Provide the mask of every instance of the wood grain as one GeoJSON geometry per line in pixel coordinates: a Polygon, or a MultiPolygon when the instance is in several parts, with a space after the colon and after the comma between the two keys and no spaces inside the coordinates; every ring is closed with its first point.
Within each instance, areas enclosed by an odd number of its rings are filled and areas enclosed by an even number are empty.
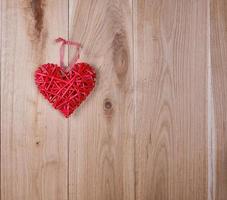
{"type": "MultiPolygon", "coordinates": [[[[226,133],[227,121],[227,2],[223,0],[69,0],[2,0],[0,4],[1,10],[1,141],[1,200],[211,200],[227,200],[227,137],[226,133]],[[52,108],[37,91],[33,78],[34,71],[38,65],[49,62],[59,63],[59,45],[53,42],[58,36],[80,42],[83,47],[81,53],[81,60],[94,66],[97,72],[97,85],[95,90],[73,115],[67,120],[57,111],[52,108]]],[[[75,53],[73,47],[65,48],[65,63],[69,62],[75,53]]]]}
{"type": "Polygon", "coordinates": [[[40,0],[35,1],[23,0],[19,1],[9,0],[2,0],[2,44],[1,77],[1,136],[1,199],[4,200],[62,200],[67,199],[67,121],[63,119],[61,115],[54,111],[37,91],[34,83],[33,74],[36,67],[41,64],[47,62],[58,62],[58,47],[53,43],[53,39],[60,35],[67,36],[68,29],[65,20],[67,21],[68,2],[60,0],[54,1],[48,1],[40,0]]]}
{"type": "Polygon", "coordinates": [[[227,125],[227,87],[227,50],[226,52],[227,44],[227,33],[226,29],[227,25],[227,2],[224,0],[211,0],[211,63],[212,85],[212,90],[213,102],[212,107],[214,111],[214,129],[213,131],[215,135],[216,156],[215,175],[215,188],[214,192],[213,199],[218,200],[225,200],[227,196],[227,139],[226,129],[227,125]]]}
{"type": "Polygon", "coordinates": [[[133,123],[134,114],[133,93],[133,59],[132,55],[133,51],[132,40],[132,2],[127,0],[123,1],[119,0],[109,0],[105,1],[101,0],[81,0],[76,1],[70,0],[70,10],[69,25],[70,39],[81,42],[83,46],[82,55],[81,59],[93,65],[96,70],[98,75],[96,88],[94,92],[70,120],[69,173],[69,199],[92,200],[116,200],[134,200],[134,146],[133,123]]]}
{"type": "Polygon", "coordinates": [[[153,199],[158,200],[203,200],[207,199],[207,104],[207,66],[208,62],[207,58],[208,48],[207,44],[208,10],[208,0],[197,1],[157,0],[138,1],[134,4],[135,65],[136,89],[136,115],[135,119],[136,127],[136,180],[137,184],[136,191],[136,200],[143,200],[153,199]]]}

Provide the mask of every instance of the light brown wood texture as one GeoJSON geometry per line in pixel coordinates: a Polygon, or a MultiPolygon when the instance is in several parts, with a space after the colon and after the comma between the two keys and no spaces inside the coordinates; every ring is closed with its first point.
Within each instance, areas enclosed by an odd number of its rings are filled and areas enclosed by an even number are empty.
{"type": "Polygon", "coordinates": [[[136,195],[136,199],[153,199],[158,200],[167,199],[176,200],[174,199],[195,200],[207,199],[207,89],[207,36],[208,19],[207,0],[197,1],[162,1],[155,0],[151,1],[138,1],[135,5],[135,51],[136,103],[135,107],[136,111],[136,152],[135,156],[136,160],[137,182],[136,195]]]}
{"type": "Polygon", "coordinates": [[[213,199],[218,200],[226,200],[227,198],[227,134],[226,130],[227,124],[227,50],[226,52],[227,44],[227,2],[224,0],[211,0],[211,31],[210,29],[211,36],[211,69],[212,91],[212,100],[211,109],[214,110],[214,122],[213,131],[216,155],[215,157],[214,174],[214,181],[215,179],[213,194],[213,199]]]}
{"type": "Polygon", "coordinates": [[[134,146],[133,123],[134,113],[133,94],[133,67],[132,14],[132,2],[119,0],[115,1],[105,1],[101,0],[95,1],[76,1],[70,0],[69,5],[70,9],[69,26],[70,39],[82,42],[83,46],[81,59],[93,64],[96,68],[98,76],[97,85],[93,95],[81,107],[77,112],[75,116],[70,119],[69,174],[69,199],[88,199],[92,200],[107,199],[134,199],[134,146]],[[84,13],[79,16],[78,13],[84,13]]]}
{"type": "MultiPolygon", "coordinates": [[[[226,44],[227,2],[224,0],[49,0],[1,0],[1,184],[1,200],[211,200],[227,200],[227,146],[226,127],[227,97],[226,44]],[[59,63],[59,45],[53,41],[59,36],[82,43],[81,60],[94,66],[97,72],[97,86],[89,97],[69,119],[65,119],[58,111],[54,110],[38,92],[34,83],[34,71],[38,65],[49,62],[59,63]]],[[[66,52],[65,61],[66,65],[76,52],[73,47],[65,48],[66,52]]]]}
{"type": "Polygon", "coordinates": [[[39,95],[35,86],[33,77],[34,71],[38,65],[49,61],[58,62],[58,48],[54,46],[53,39],[60,35],[67,38],[67,18],[68,2],[60,0],[56,1],[20,1],[8,0],[2,2],[2,41],[1,80],[1,167],[1,200],[38,200],[42,199],[55,200],[67,200],[67,175],[68,149],[67,122],[58,112],[52,112],[52,108],[48,104],[41,95],[39,95]]]}

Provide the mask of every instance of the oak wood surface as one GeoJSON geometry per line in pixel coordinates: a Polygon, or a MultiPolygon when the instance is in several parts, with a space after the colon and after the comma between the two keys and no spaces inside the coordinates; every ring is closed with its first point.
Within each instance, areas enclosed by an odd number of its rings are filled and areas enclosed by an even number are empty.
{"type": "Polygon", "coordinates": [[[60,0],[54,1],[20,1],[8,0],[2,2],[1,18],[2,28],[2,41],[1,80],[1,185],[1,200],[38,200],[42,199],[55,200],[66,200],[67,198],[67,129],[67,122],[58,112],[52,112],[53,110],[44,99],[37,91],[34,82],[33,74],[37,66],[46,62],[58,62],[58,47],[54,44],[53,39],[60,35],[67,38],[67,18],[68,2],[60,0]]]}
{"type": "MultiPolygon", "coordinates": [[[[227,196],[226,133],[227,91],[226,50],[227,40],[226,35],[227,5],[226,0],[49,0],[1,0],[1,7],[1,178],[1,200],[152,200],[226,200],[227,196]],[[69,119],[65,119],[58,111],[54,110],[38,92],[34,83],[34,71],[38,65],[49,62],[59,63],[59,45],[53,41],[59,36],[82,43],[81,60],[92,65],[97,73],[97,84],[95,90],[69,119]]],[[[67,47],[65,51],[65,64],[69,63],[75,53],[74,47],[67,47]]]]}
{"type": "Polygon", "coordinates": [[[215,150],[216,150],[215,154],[214,177],[215,182],[213,188],[214,186],[213,195],[213,199],[218,200],[225,200],[227,197],[227,139],[226,129],[227,125],[227,50],[226,52],[227,44],[227,33],[226,29],[227,25],[227,2],[224,0],[211,0],[211,27],[210,31],[211,35],[211,62],[212,96],[213,99],[211,107],[214,111],[213,123],[214,125],[213,132],[214,136],[215,150]]]}
{"type": "Polygon", "coordinates": [[[135,120],[136,126],[136,169],[137,173],[136,178],[137,183],[136,192],[136,199],[143,200],[153,199],[158,200],[168,199],[174,200],[178,199],[191,200],[203,200],[207,199],[207,104],[207,54],[208,50],[207,41],[208,19],[207,0],[197,1],[183,1],[171,0],[163,1],[155,0],[141,1],[137,0],[135,6],[135,18],[134,22],[135,48],[136,106],[135,104],[136,114],[135,120]]]}
{"type": "Polygon", "coordinates": [[[81,199],[94,200],[107,199],[130,200],[134,199],[134,147],[133,124],[134,113],[133,94],[133,78],[132,13],[132,2],[127,0],[125,1],[118,0],[110,1],[96,0],[77,1],[69,0],[70,11],[69,20],[69,33],[70,39],[81,42],[83,46],[81,53],[81,59],[93,65],[97,72],[97,84],[94,92],[69,121],[70,134],[69,159],[69,199],[81,199]]]}

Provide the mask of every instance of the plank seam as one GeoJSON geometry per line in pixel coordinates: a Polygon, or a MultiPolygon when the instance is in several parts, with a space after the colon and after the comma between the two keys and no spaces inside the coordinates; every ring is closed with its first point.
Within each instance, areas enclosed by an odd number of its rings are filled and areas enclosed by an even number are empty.
{"type": "MultiPolygon", "coordinates": [[[[69,179],[70,175],[70,119],[68,119],[67,122],[67,200],[69,200],[70,188],[69,189],[70,181],[69,179]]],[[[69,41],[69,0],[67,2],[68,5],[67,6],[68,13],[67,14],[67,29],[68,27],[67,34],[67,38],[69,41]]],[[[69,45],[67,45],[68,54],[67,55],[67,66],[69,66],[69,45]]]]}
{"type": "Polygon", "coordinates": [[[208,112],[207,122],[208,134],[208,191],[207,189],[208,195],[208,200],[216,200],[215,196],[216,172],[216,138],[215,131],[214,110],[213,97],[212,80],[212,76],[211,55],[211,6],[211,1],[209,1],[208,4],[208,43],[207,41],[208,47],[208,76],[207,80],[208,88],[208,94],[207,92],[208,100],[207,106],[208,112]]]}
{"type": "Polygon", "coordinates": [[[137,94],[137,80],[136,71],[137,73],[135,66],[135,39],[134,28],[134,24],[136,20],[134,19],[135,17],[134,3],[136,2],[137,4],[137,1],[134,1],[132,0],[132,44],[133,52],[132,50],[133,62],[133,83],[134,87],[133,88],[135,89],[133,93],[134,93],[133,99],[134,105],[134,117],[133,121],[134,121],[133,125],[134,143],[134,200],[138,199],[137,198],[137,176],[136,169],[137,171],[136,160],[136,127],[135,123],[137,118],[136,112],[137,104],[137,98],[136,100],[137,94]]]}

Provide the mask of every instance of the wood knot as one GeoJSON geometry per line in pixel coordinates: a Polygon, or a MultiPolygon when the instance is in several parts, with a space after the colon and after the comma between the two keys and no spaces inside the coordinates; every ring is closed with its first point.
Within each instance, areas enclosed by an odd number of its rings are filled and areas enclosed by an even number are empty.
{"type": "Polygon", "coordinates": [[[112,115],[113,111],[113,106],[111,100],[108,98],[106,98],[105,100],[104,98],[103,107],[105,115],[109,116],[112,115]]]}
{"type": "Polygon", "coordinates": [[[105,109],[111,109],[112,107],[112,103],[109,101],[107,101],[104,103],[105,109]]]}
{"type": "Polygon", "coordinates": [[[118,33],[116,33],[114,37],[112,47],[113,45],[113,57],[114,69],[117,76],[120,81],[123,80],[128,70],[129,60],[128,59],[129,52],[127,39],[126,34],[124,30],[122,30],[118,33]]]}
{"type": "Polygon", "coordinates": [[[35,26],[36,33],[36,37],[39,39],[40,38],[43,27],[44,17],[44,11],[45,1],[43,0],[32,0],[31,2],[31,6],[34,17],[35,23],[34,28],[35,26]]]}

